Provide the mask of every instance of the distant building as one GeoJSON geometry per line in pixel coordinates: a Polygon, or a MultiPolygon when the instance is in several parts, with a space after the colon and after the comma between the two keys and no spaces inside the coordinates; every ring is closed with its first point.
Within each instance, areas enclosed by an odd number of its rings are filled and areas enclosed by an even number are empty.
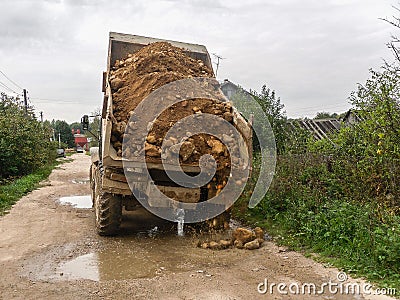
{"type": "Polygon", "coordinates": [[[315,139],[320,140],[329,137],[327,136],[331,133],[337,132],[340,128],[341,124],[340,120],[334,119],[316,119],[318,120],[310,119],[302,119],[304,120],[299,120],[291,121],[289,124],[294,127],[296,126],[295,124],[308,131],[312,134],[315,139]]]}
{"type": "Polygon", "coordinates": [[[225,80],[220,84],[220,87],[224,95],[230,100],[239,92],[245,93],[246,96],[248,96],[252,97],[251,94],[239,86],[233,83],[227,79],[223,79],[225,80]]]}
{"type": "Polygon", "coordinates": [[[357,110],[351,109],[347,111],[347,112],[343,118],[343,120],[342,120],[345,125],[352,125],[357,123],[363,120],[361,116],[359,114],[357,110]]]}
{"type": "Polygon", "coordinates": [[[220,84],[220,87],[224,95],[229,99],[231,99],[233,95],[237,92],[238,88],[238,86],[234,84],[227,79],[223,79],[225,80],[220,84]]]}
{"type": "Polygon", "coordinates": [[[328,138],[328,134],[336,132],[343,126],[350,126],[362,121],[362,118],[356,110],[350,108],[341,120],[333,118],[323,119],[307,119],[291,121],[290,123],[292,126],[296,126],[295,123],[299,125],[302,128],[312,133],[315,139],[319,140],[324,138],[328,138]]]}
{"type": "Polygon", "coordinates": [[[72,132],[74,136],[75,147],[76,147],[77,152],[89,151],[89,144],[88,139],[85,134],[81,134],[79,129],[76,130],[72,129],[72,132]]]}

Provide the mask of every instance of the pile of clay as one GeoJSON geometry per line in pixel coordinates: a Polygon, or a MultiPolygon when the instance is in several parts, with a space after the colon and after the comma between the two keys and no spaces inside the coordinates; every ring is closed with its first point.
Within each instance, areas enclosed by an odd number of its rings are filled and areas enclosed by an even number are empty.
{"type": "Polygon", "coordinates": [[[214,240],[203,242],[198,242],[197,246],[204,249],[220,250],[234,247],[239,249],[243,249],[252,250],[260,248],[265,240],[265,236],[264,232],[260,227],[256,227],[253,231],[245,228],[237,228],[233,231],[230,239],[222,239],[218,241],[212,241],[214,240]]]}

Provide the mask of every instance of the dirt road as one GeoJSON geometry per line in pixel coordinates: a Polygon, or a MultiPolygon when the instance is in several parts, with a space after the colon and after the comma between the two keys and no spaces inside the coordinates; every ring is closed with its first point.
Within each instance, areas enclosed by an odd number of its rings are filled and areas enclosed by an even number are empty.
{"type": "MultiPolygon", "coordinates": [[[[83,154],[74,154],[71,162],[67,162],[53,172],[41,188],[24,197],[11,209],[10,213],[0,218],[0,299],[125,299],[330,299],[389,299],[381,296],[347,295],[330,293],[325,287],[325,293],[318,295],[294,295],[287,287],[283,288],[289,295],[281,294],[273,283],[293,284],[292,291],[304,283],[314,283],[318,290],[322,283],[335,282],[338,270],[327,268],[295,252],[288,252],[268,241],[261,248],[253,251],[234,249],[215,251],[195,247],[193,241],[199,237],[186,232],[185,238],[176,236],[173,225],[158,219],[144,212],[136,212],[125,215],[120,237],[102,238],[95,233],[93,211],[89,208],[79,208],[60,203],[59,199],[68,196],[89,196],[88,172],[91,158],[83,154]],[[259,293],[257,289],[265,290],[265,279],[273,292],[259,293]]],[[[81,197],[79,202],[83,207],[88,204],[88,197],[81,197]]],[[[346,283],[355,281],[349,279],[346,283]]]]}

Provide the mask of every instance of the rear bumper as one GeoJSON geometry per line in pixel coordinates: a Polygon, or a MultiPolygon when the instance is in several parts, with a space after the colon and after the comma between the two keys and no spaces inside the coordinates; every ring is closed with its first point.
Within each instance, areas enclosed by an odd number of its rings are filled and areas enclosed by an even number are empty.
{"type": "MultiPolygon", "coordinates": [[[[205,193],[199,188],[188,188],[164,185],[157,185],[152,181],[147,179],[143,174],[137,173],[132,173],[130,179],[132,181],[131,186],[134,189],[147,192],[143,195],[143,200],[147,200],[150,207],[170,207],[170,201],[167,201],[155,191],[159,190],[168,197],[172,199],[186,203],[192,203],[195,210],[196,206],[196,203],[207,199],[207,192],[205,193]]],[[[132,196],[134,200],[135,198],[124,174],[121,173],[114,169],[109,168],[105,169],[102,181],[102,191],[124,196],[132,196]]]]}

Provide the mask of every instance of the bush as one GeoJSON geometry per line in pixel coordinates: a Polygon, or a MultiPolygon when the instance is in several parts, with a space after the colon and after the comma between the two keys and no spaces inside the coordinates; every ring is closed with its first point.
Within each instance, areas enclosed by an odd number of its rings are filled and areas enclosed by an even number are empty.
{"type": "Polygon", "coordinates": [[[276,169],[276,173],[271,186],[261,203],[253,209],[247,210],[247,202],[257,177],[257,167],[260,163],[259,155],[254,155],[254,170],[251,180],[241,198],[235,205],[234,215],[259,226],[263,226],[282,243],[292,247],[321,254],[323,260],[331,262],[337,266],[376,282],[381,286],[399,288],[400,284],[400,143],[400,69],[386,65],[380,72],[371,71],[372,77],[363,85],[359,85],[357,92],[352,93],[350,99],[359,118],[358,123],[342,127],[339,131],[322,140],[316,141],[294,126],[279,153],[276,169]]]}
{"type": "MultiPolygon", "coordinates": [[[[390,287],[398,287],[400,283],[400,261],[397,256],[400,251],[400,217],[383,208],[377,200],[374,188],[370,187],[371,179],[377,175],[371,172],[368,177],[366,172],[361,179],[358,174],[365,166],[359,165],[353,160],[340,159],[318,154],[304,154],[302,155],[281,155],[278,159],[275,177],[267,194],[258,206],[250,210],[244,210],[249,195],[245,194],[238,202],[234,211],[235,215],[265,228],[281,243],[293,248],[319,253],[327,260],[349,272],[354,272],[371,280],[379,282],[381,286],[390,287]]],[[[255,158],[257,166],[259,158],[256,154],[255,158]]]]}
{"type": "Polygon", "coordinates": [[[335,174],[347,177],[343,184],[347,185],[347,189],[352,192],[348,197],[362,203],[368,201],[373,203],[383,211],[390,211],[400,215],[400,122],[397,122],[400,118],[400,81],[399,70],[393,67],[385,66],[381,72],[371,71],[372,75],[365,85],[359,85],[357,92],[352,93],[351,98],[355,111],[359,118],[359,122],[350,126],[343,126],[338,133],[333,135],[329,139],[309,143],[309,151],[317,155],[332,157],[332,161],[343,162],[340,168],[336,168],[335,174]]]}
{"type": "Polygon", "coordinates": [[[33,172],[42,166],[54,160],[56,155],[54,143],[50,142],[49,128],[44,127],[43,124],[36,120],[31,112],[27,114],[14,99],[8,97],[2,93],[0,101],[0,179],[6,179],[10,177],[22,176],[33,172]]]}

